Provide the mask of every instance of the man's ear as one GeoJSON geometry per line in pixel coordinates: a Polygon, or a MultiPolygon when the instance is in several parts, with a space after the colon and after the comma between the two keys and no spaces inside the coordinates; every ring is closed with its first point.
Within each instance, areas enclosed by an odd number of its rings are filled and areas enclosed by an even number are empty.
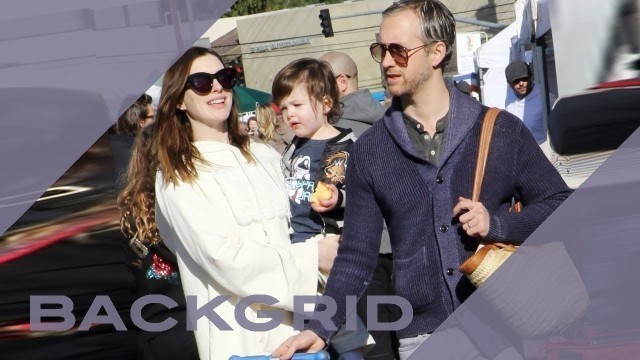
{"type": "Polygon", "coordinates": [[[337,83],[339,90],[339,91],[341,94],[345,92],[346,91],[348,86],[347,79],[345,75],[339,75],[337,79],[337,83]]]}
{"type": "Polygon", "coordinates": [[[446,45],[443,41],[439,41],[432,45],[431,52],[432,52],[434,56],[433,57],[432,66],[435,68],[441,66],[447,51],[446,45]]]}

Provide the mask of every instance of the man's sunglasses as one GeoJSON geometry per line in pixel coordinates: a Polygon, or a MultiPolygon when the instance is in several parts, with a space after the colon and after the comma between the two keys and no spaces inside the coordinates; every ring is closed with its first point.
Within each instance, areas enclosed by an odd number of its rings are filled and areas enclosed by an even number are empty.
{"type": "Polygon", "coordinates": [[[433,42],[410,49],[408,49],[399,44],[393,43],[388,44],[376,43],[371,44],[370,49],[371,55],[376,62],[381,63],[386,55],[387,52],[389,52],[395,62],[398,66],[405,67],[408,65],[409,58],[416,53],[421,49],[426,47],[434,43],[433,42]]]}
{"type": "Polygon", "coordinates": [[[516,85],[521,82],[525,82],[528,81],[528,77],[521,77],[523,78],[519,78],[512,81],[511,82],[512,85],[516,85]]]}
{"type": "Polygon", "coordinates": [[[213,74],[202,72],[192,74],[188,76],[187,83],[194,91],[200,94],[209,94],[213,87],[214,79],[217,80],[224,89],[232,89],[236,83],[237,77],[237,71],[233,68],[224,68],[213,74]]]}

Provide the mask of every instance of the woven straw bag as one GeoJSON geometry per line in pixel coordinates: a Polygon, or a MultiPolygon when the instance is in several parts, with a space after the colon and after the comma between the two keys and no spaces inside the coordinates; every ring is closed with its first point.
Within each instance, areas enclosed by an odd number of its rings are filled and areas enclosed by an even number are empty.
{"type": "Polygon", "coordinates": [[[478,287],[486,281],[512,254],[516,250],[517,246],[498,243],[496,244],[480,245],[476,253],[460,266],[460,270],[470,281],[474,285],[478,287]]]}
{"type": "MultiPolygon", "coordinates": [[[[477,287],[483,284],[488,277],[508,258],[516,250],[517,246],[500,243],[494,243],[485,245],[480,244],[475,254],[460,265],[459,270],[477,287]]],[[[500,110],[496,108],[490,108],[484,116],[481,132],[473,186],[472,201],[479,201],[487,158],[493,130],[495,122],[500,110]]],[[[521,207],[521,203],[515,203],[510,210],[519,212],[521,207]]]]}

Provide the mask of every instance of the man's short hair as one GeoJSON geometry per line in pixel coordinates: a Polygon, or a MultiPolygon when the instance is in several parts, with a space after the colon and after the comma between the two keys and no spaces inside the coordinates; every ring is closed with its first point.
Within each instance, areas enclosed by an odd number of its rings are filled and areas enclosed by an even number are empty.
{"type": "Polygon", "coordinates": [[[443,70],[450,60],[452,56],[453,46],[456,36],[456,23],[453,15],[447,7],[438,0],[401,0],[395,2],[382,12],[383,17],[397,12],[403,10],[413,10],[417,14],[421,21],[422,36],[425,43],[440,41],[444,42],[446,47],[446,53],[441,63],[443,70]]]}

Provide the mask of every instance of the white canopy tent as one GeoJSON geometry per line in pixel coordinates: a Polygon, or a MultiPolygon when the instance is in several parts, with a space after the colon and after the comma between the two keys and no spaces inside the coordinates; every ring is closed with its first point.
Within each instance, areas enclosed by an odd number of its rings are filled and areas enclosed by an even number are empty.
{"type": "Polygon", "coordinates": [[[511,61],[520,57],[511,55],[517,53],[518,41],[516,23],[514,22],[492,38],[476,51],[476,63],[478,68],[489,69],[483,73],[482,98],[485,105],[493,107],[504,108],[507,97],[513,96],[505,79],[504,70],[511,61]]]}
{"type": "Polygon", "coordinates": [[[549,5],[547,0],[518,0],[515,5],[516,15],[517,30],[521,45],[530,42],[532,35],[535,30],[535,37],[538,38],[542,36],[551,29],[551,19],[549,11],[549,5]]]}

